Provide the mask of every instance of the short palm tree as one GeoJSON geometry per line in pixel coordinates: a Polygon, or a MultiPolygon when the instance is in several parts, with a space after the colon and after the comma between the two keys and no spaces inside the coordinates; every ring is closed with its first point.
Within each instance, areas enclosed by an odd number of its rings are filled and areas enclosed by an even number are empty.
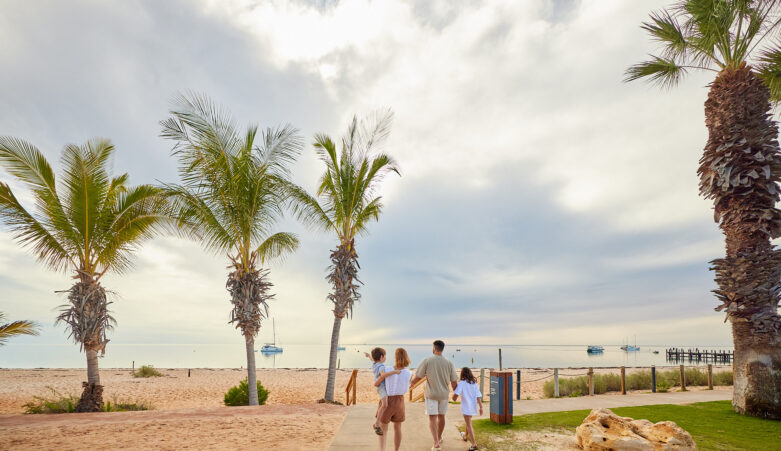
{"type": "Polygon", "coordinates": [[[229,323],[235,323],[245,337],[250,405],[258,405],[258,399],[254,347],[254,339],[260,329],[262,320],[268,317],[268,301],[274,296],[270,292],[269,271],[264,265],[295,250],[300,242],[293,233],[272,231],[283,213],[290,176],[289,167],[299,154],[302,146],[297,130],[291,127],[269,128],[258,133],[258,127],[251,126],[241,134],[230,116],[204,96],[189,94],[177,97],[170,112],[172,117],[161,122],[162,136],[176,142],[172,153],[178,158],[181,184],[167,186],[176,218],[185,232],[201,242],[206,249],[219,254],[226,253],[232,270],[228,276],[226,287],[230,294],[233,307],[229,323]]]}
{"type": "Polygon", "coordinates": [[[735,351],[735,385],[733,404],[737,411],[752,416],[781,419],[781,317],[777,314],[781,289],[781,252],[771,244],[771,239],[781,236],[781,212],[775,206],[780,194],[781,166],[777,128],[770,109],[781,100],[781,13],[778,0],[680,0],[667,10],[652,14],[651,19],[642,26],[661,47],[661,53],[627,69],[627,81],[647,78],[665,87],[675,86],[689,70],[713,71],[715,75],[705,105],[705,121],[709,134],[698,171],[701,195],[714,201],[715,217],[726,238],[726,257],[712,261],[719,289],[714,290],[720,303],[716,310],[725,310],[732,327],[735,351]]]}
{"type": "Polygon", "coordinates": [[[320,134],[315,136],[314,148],[320,159],[325,163],[326,169],[319,182],[316,196],[312,196],[299,187],[293,187],[291,197],[296,215],[304,224],[326,231],[335,232],[339,242],[336,249],[332,251],[328,278],[334,290],[326,298],[333,303],[334,320],[331,339],[328,376],[324,400],[333,402],[338,347],[341,321],[352,314],[354,303],[359,300],[358,257],[355,246],[355,235],[366,233],[369,222],[378,220],[383,207],[380,196],[375,194],[383,177],[390,172],[400,173],[393,158],[383,153],[373,154],[389,135],[393,115],[389,109],[360,122],[354,117],[341,141],[341,150],[337,151],[336,145],[328,135],[320,134]]]}
{"type": "Polygon", "coordinates": [[[3,324],[5,320],[5,314],[0,311],[0,346],[4,345],[11,337],[19,335],[38,335],[37,326],[35,322],[22,320],[3,324]]]}
{"type": "Polygon", "coordinates": [[[63,306],[57,320],[68,327],[70,335],[86,353],[88,380],[85,386],[81,409],[98,410],[102,402],[97,353],[105,353],[108,338],[106,334],[115,323],[108,309],[110,303],[100,282],[102,276],[108,272],[122,273],[130,268],[131,257],[140,244],[157,233],[166,220],[166,201],[160,189],[149,185],[128,186],[128,174],[111,177],[110,166],[115,147],[107,139],[94,139],[81,146],[68,145],[64,148],[61,160],[63,171],[58,184],[54,172],[44,156],[36,147],[22,140],[0,136],[0,166],[30,189],[34,203],[34,210],[27,210],[17,198],[8,184],[0,183],[0,220],[10,227],[18,243],[31,249],[39,261],[54,270],[71,272],[77,281],[68,291],[68,304],[63,306]]]}

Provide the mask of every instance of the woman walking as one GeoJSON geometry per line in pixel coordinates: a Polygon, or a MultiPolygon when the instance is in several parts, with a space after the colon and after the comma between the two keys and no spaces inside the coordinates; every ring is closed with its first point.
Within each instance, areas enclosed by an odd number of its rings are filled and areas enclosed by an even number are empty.
{"type": "MultiPolygon", "coordinates": [[[[404,396],[409,389],[410,380],[413,374],[407,369],[411,362],[406,350],[402,348],[397,348],[395,352],[395,363],[394,367],[384,367],[384,373],[398,371],[398,374],[391,375],[384,379],[387,393],[387,403],[385,408],[380,417],[380,427],[383,433],[379,437],[380,450],[384,451],[386,447],[386,441],[388,426],[390,422],[394,422],[394,449],[398,451],[401,445],[402,433],[402,424],[405,419],[405,407],[404,396]]],[[[382,383],[382,379],[378,378],[374,385],[377,386],[382,383]]]]}

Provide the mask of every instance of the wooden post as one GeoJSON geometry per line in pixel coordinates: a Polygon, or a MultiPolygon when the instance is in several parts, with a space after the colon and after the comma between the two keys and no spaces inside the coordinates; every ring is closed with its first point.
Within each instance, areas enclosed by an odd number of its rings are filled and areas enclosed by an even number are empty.
{"type": "Polygon", "coordinates": [[[192,370],[188,369],[188,379],[190,376],[190,371],[192,370]]]}
{"type": "Polygon", "coordinates": [[[652,387],[651,388],[653,393],[656,393],[656,370],[654,365],[652,365],[651,368],[651,383],[652,387]]]}
{"type": "MultiPolygon", "coordinates": [[[[353,371],[353,386],[352,401],[353,405],[357,404],[357,369],[353,371]]],[[[402,397],[402,401],[403,403],[403,399],[402,397]]]]}
{"type": "Polygon", "coordinates": [[[558,368],[554,368],[554,396],[555,398],[559,398],[559,393],[560,393],[559,389],[559,385],[558,368]]]}
{"type": "Polygon", "coordinates": [[[337,364],[337,369],[340,369],[340,359],[339,357],[337,364]]]}
{"type": "Polygon", "coordinates": [[[708,364],[707,366],[708,370],[708,388],[709,390],[713,390],[712,364],[708,364]]]}
{"type": "Polygon", "coordinates": [[[483,396],[483,400],[484,399],[486,398],[484,388],[484,381],[485,371],[484,369],[480,369],[480,392],[483,396]]]}
{"type": "Polygon", "coordinates": [[[680,375],[681,391],[686,391],[686,384],[685,377],[684,366],[682,363],[679,367],[680,375]]]}
{"type": "Polygon", "coordinates": [[[594,395],[594,375],[593,368],[589,366],[588,373],[589,397],[594,395]]]}
{"type": "Polygon", "coordinates": [[[621,391],[622,395],[626,395],[626,389],[625,372],[625,368],[623,365],[620,369],[621,389],[621,391]]]}
{"type": "Polygon", "coordinates": [[[516,391],[516,400],[520,400],[521,390],[521,370],[519,369],[517,370],[516,391]]]}
{"type": "Polygon", "coordinates": [[[134,361],[132,361],[132,370],[134,373],[134,361]]]}
{"type": "Polygon", "coordinates": [[[502,368],[502,351],[500,347],[498,351],[499,353],[499,369],[501,372],[502,368]]]}

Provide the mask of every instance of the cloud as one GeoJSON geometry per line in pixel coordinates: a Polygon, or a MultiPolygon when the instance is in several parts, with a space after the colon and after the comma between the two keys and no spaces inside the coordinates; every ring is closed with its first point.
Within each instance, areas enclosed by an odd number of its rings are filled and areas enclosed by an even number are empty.
{"type": "MultiPolygon", "coordinates": [[[[730,335],[708,291],[714,287],[706,262],[722,253],[709,204],[697,196],[696,165],[706,137],[702,112],[708,75],[694,75],[672,93],[621,81],[624,69],[652,49],[638,24],[667,0],[636,4],[619,0],[544,0],[517,2],[382,1],[256,2],[242,0],[162,3],[142,0],[117,5],[86,2],[50,5],[44,10],[30,2],[5,2],[0,17],[1,84],[0,133],[29,139],[55,162],[63,144],[107,135],[119,146],[115,168],[129,172],[134,183],[176,179],[169,143],[160,139],[158,121],[165,117],[171,95],[185,88],[205,92],[231,110],[240,122],[293,123],[308,137],[319,131],[339,137],[351,115],[390,105],[397,115],[387,150],[400,161],[404,177],[389,177],[381,188],[387,209],[368,235],[359,239],[363,299],[342,329],[343,342],[393,341],[428,342],[432,334],[484,342],[574,343],[600,336],[615,343],[633,330],[671,345],[693,338],[689,327],[701,327],[700,342],[726,343],[730,335]]],[[[121,296],[114,305],[119,324],[114,342],[234,342],[239,334],[226,324],[229,305],[224,289],[226,258],[205,253],[196,243],[163,237],[144,246],[130,275],[105,279],[121,296]]],[[[334,237],[308,232],[289,218],[278,227],[301,234],[302,250],[271,269],[277,297],[271,305],[282,339],[289,343],[324,343],[330,336],[331,319],[324,276],[334,237]]],[[[0,236],[1,288],[16,300],[2,303],[14,316],[51,321],[52,289],[62,289],[69,279],[49,274],[4,235],[0,236]]],[[[306,151],[295,168],[295,179],[312,190],[322,168],[312,152],[306,151]]],[[[48,329],[43,339],[61,343],[62,330],[48,329]]],[[[259,342],[271,335],[264,327],[259,342]]]]}

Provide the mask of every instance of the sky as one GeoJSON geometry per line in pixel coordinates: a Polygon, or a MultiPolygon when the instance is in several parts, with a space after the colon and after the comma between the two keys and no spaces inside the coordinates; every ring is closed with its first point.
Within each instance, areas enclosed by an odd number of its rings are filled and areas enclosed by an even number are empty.
{"type": "MultiPolygon", "coordinates": [[[[427,343],[438,337],[450,342],[488,344],[610,344],[637,337],[637,343],[684,346],[730,345],[731,333],[710,290],[716,287],[707,263],[725,252],[709,203],[698,196],[696,169],[706,139],[703,106],[712,73],[692,74],[673,91],[621,80],[625,69],[655,49],[639,26],[650,12],[668,5],[668,0],[389,1],[348,0],[342,1],[154,0],[38,2],[4,0],[0,6],[0,133],[28,140],[56,163],[64,145],[106,136],[117,146],[114,171],[129,173],[132,184],[178,180],[170,143],[158,136],[176,92],[190,90],[205,94],[231,111],[239,123],[272,126],[289,123],[299,129],[307,144],[293,170],[296,182],[312,191],[323,166],[311,147],[314,132],[340,137],[352,117],[390,106],[396,115],[385,151],[397,159],[403,175],[385,178],[381,190],[386,210],[357,242],[363,285],[354,316],[341,324],[342,343],[427,343]]],[[[225,286],[227,257],[206,252],[194,241],[162,236],[145,244],[128,274],[104,276],[103,285],[114,293],[111,307],[118,324],[111,335],[112,343],[242,343],[239,332],[227,323],[230,307],[225,286]]],[[[270,266],[276,296],[270,306],[282,344],[327,344],[333,322],[325,275],[336,236],[309,231],[288,217],[278,227],[299,234],[302,247],[293,255],[270,266]]],[[[42,324],[42,336],[13,339],[19,343],[67,343],[65,328],[53,324],[72,274],[49,272],[13,241],[8,229],[0,226],[0,309],[12,319],[32,319],[42,324]]],[[[258,341],[270,339],[272,329],[265,323],[258,341]]],[[[5,172],[0,179],[22,189],[5,172]]]]}

